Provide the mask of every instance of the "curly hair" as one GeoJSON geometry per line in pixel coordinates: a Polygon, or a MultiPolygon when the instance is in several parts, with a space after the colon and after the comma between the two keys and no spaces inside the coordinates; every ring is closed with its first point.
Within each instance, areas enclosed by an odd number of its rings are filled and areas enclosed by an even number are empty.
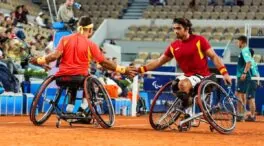
{"type": "Polygon", "coordinates": [[[188,29],[190,34],[192,34],[192,24],[189,19],[183,18],[175,18],[173,21],[174,24],[180,24],[186,29],[188,29]]]}

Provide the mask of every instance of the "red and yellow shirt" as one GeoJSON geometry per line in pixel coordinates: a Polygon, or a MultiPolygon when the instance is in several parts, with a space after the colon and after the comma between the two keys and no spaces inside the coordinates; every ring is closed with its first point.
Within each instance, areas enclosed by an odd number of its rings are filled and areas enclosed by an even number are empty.
{"type": "Polygon", "coordinates": [[[174,41],[166,50],[164,53],[167,57],[173,58],[173,56],[176,60],[179,66],[185,75],[186,76],[191,76],[197,74],[202,76],[206,76],[210,75],[210,73],[208,67],[208,62],[207,58],[205,54],[206,51],[211,48],[210,44],[209,43],[203,36],[195,35],[190,35],[189,39],[183,41],[179,40],[174,41]]]}
{"type": "Polygon", "coordinates": [[[100,63],[104,60],[104,57],[99,48],[96,44],[87,38],[82,35],[76,33],[68,36],[66,36],[61,39],[57,48],[58,51],[62,52],[61,63],[60,61],[59,70],[55,76],[72,75],[84,75],[84,76],[88,75],[88,70],[90,62],[94,59],[96,61],[100,63]]]}

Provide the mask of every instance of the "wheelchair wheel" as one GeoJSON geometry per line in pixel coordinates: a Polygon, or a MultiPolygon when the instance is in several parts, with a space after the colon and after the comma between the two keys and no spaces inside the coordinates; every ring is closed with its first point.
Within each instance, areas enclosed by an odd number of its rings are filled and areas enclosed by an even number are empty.
{"type": "Polygon", "coordinates": [[[87,98],[88,104],[92,114],[97,121],[100,126],[104,128],[109,128],[113,126],[115,121],[115,116],[113,107],[112,102],[107,92],[99,80],[93,77],[89,77],[85,79],[84,86],[85,97],[87,98]]]}
{"type": "Polygon", "coordinates": [[[154,98],[151,105],[149,116],[149,121],[153,129],[158,130],[165,130],[166,128],[177,129],[179,125],[175,124],[175,127],[171,126],[176,122],[176,120],[180,118],[182,112],[181,111],[182,103],[180,99],[174,96],[171,92],[171,87],[172,81],[169,82],[159,89],[154,98]]]}
{"type": "Polygon", "coordinates": [[[212,127],[222,134],[229,134],[234,130],[236,123],[236,117],[235,115],[236,111],[233,103],[226,91],[218,84],[212,81],[208,80],[206,80],[201,83],[198,90],[198,100],[197,102],[200,108],[204,115],[204,117],[212,127]]]}
{"type": "Polygon", "coordinates": [[[54,76],[50,76],[43,82],[38,90],[38,91],[33,100],[30,111],[30,119],[33,123],[33,124],[37,126],[41,125],[48,120],[52,113],[53,113],[55,105],[57,104],[62,91],[59,89],[57,89],[53,86],[56,85],[54,76]],[[51,92],[55,93],[52,96],[51,92]],[[49,91],[49,96],[48,94],[49,91]]]}
{"type": "Polygon", "coordinates": [[[223,103],[224,108],[228,111],[234,115],[238,117],[244,117],[245,114],[246,116],[247,108],[246,110],[246,106],[238,97],[234,96],[236,97],[230,97],[232,98],[228,97],[224,98],[223,103]],[[230,102],[232,102],[236,110],[235,109],[236,113],[233,113],[232,109],[231,111],[230,108],[230,102]],[[240,111],[239,109],[240,107],[240,111]]]}

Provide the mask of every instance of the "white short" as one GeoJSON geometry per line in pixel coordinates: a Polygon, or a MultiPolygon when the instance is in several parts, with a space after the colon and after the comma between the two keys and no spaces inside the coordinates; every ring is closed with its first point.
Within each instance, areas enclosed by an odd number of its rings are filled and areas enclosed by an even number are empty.
{"type": "Polygon", "coordinates": [[[201,81],[204,77],[199,75],[195,75],[187,77],[188,76],[180,75],[182,76],[178,76],[177,79],[182,80],[186,79],[186,78],[191,82],[193,89],[198,83],[202,82],[201,81]]]}

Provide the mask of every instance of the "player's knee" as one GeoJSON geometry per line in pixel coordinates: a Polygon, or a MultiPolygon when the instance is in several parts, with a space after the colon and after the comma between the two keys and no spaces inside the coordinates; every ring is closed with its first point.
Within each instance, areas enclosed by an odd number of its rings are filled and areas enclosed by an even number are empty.
{"type": "Polygon", "coordinates": [[[189,84],[189,80],[181,80],[178,85],[179,90],[183,92],[189,93],[189,92],[192,87],[190,83],[189,84]]]}

